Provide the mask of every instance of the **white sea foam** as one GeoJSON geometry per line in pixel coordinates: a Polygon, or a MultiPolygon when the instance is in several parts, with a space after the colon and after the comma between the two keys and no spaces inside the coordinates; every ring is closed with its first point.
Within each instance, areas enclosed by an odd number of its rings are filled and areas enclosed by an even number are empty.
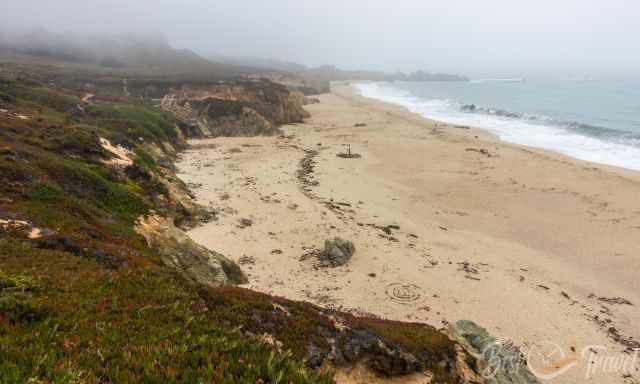
{"type": "Polygon", "coordinates": [[[473,113],[461,110],[461,105],[453,100],[441,99],[423,99],[413,96],[407,91],[399,89],[388,83],[360,83],[353,86],[363,96],[403,106],[410,111],[428,118],[452,124],[470,126],[484,129],[498,136],[501,140],[522,145],[555,151],[578,159],[635,170],[640,170],[640,147],[615,138],[610,139],[586,135],[562,126],[545,124],[545,118],[539,118],[534,120],[528,119],[526,114],[523,118],[515,118],[486,113],[473,113]]]}

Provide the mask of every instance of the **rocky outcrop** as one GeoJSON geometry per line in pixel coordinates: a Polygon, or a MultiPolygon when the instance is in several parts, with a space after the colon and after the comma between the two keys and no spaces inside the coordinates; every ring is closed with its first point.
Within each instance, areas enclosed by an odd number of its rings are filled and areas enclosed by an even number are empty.
{"type": "Polygon", "coordinates": [[[246,277],[237,264],[219,253],[210,250],[194,241],[184,232],[178,228],[170,221],[157,215],[140,218],[135,228],[146,240],[150,248],[156,251],[165,265],[175,269],[184,277],[194,282],[210,287],[218,287],[231,284],[242,284],[248,281],[246,277]]]}
{"type": "Polygon", "coordinates": [[[350,260],[355,251],[355,245],[351,242],[337,237],[335,238],[326,240],[324,246],[324,250],[320,256],[321,260],[328,262],[332,267],[336,267],[344,265],[350,260]]]}
{"type": "Polygon", "coordinates": [[[474,360],[468,365],[477,368],[473,370],[462,370],[466,382],[480,382],[490,384],[538,384],[539,381],[528,368],[526,359],[520,351],[512,342],[491,336],[485,329],[468,320],[461,320],[450,326],[449,331],[451,336],[464,350],[463,357],[474,360]]]}
{"type": "Polygon", "coordinates": [[[189,137],[244,136],[271,135],[279,133],[278,127],[283,124],[302,122],[309,115],[303,108],[304,96],[297,92],[291,92],[285,86],[265,80],[245,80],[233,82],[225,82],[203,86],[184,85],[181,89],[172,92],[165,96],[161,104],[163,109],[172,113],[176,117],[183,132],[189,137]]]}
{"type": "MultiPolygon", "coordinates": [[[[320,102],[319,98],[314,98],[305,96],[303,92],[297,91],[291,91],[290,94],[290,98],[293,103],[303,106],[307,105],[316,104],[320,102]]],[[[310,115],[306,114],[306,118],[310,115]]]]}

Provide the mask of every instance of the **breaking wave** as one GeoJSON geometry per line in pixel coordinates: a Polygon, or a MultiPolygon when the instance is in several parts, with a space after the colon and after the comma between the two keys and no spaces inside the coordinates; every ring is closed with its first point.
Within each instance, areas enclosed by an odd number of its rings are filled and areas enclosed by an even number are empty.
{"type": "Polygon", "coordinates": [[[416,97],[406,90],[400,89],[388,83],[360,83],[353,86],[363,96],[403,106],[409,110],[424,117],[452,124],[469,126],[484,129],[496,135],[502,140],[517,144],[555,151],[578,159],[640,171],[640,135],[623,131],[571,121],[560,121],[547,116],[510,111],[473,104],[463,104],[451,99],[429,99],[416,97]]]}

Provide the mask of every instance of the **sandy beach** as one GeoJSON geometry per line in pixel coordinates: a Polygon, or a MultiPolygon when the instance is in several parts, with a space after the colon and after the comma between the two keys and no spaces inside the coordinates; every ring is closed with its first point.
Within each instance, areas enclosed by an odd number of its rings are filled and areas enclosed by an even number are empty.
{"type": "MultiPolygon", "coordinates": [[[[200,203],[218,211],[217,219],[190,231],[192,239],[239,262],[250,278],[247,288],[330,307],[397,320],[427,323],[441,328],[460,319],[474,320],[496,336],[507,337],[532,357],[555,352],[545,366],[554,383],[583,383],[588,372],[589,357],[627,356],[640,338],[640,280],[640,174],[575,160],[560,155],[501,142],[483,131],[430,121],[397,107],[356,96],[347,85],[335,85],[332,93],[319,96],[320,103],[305,107],[312,115],[304,124],[284,126],[282,136],[193,140],[191,149],[183,153],[177,164],[182,179],[190,185],[200,203]],[[336,236],[352,241],[357,250],[347,266],[333,268],[322,267],[314,254],[328,238],[336,236]],[[348,149],[362,157],[344,158],[336,155],[348,149]]],[[[629,383],[620,371],[592,370],[591,383],[629,383]]]]}

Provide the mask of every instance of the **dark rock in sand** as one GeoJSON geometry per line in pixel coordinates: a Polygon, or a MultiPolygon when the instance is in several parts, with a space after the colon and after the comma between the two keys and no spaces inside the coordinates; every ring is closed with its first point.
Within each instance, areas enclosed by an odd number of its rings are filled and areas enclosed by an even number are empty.
{"type": "Polygon", "coordinates": [[[345,265],[351,258],[355,251],[355,247],[352,242],[337,237],[325,240],[325,246],[324,251],[321,255],[321,259],[328,261],[332,267],[335,267],[345,265]]]}

